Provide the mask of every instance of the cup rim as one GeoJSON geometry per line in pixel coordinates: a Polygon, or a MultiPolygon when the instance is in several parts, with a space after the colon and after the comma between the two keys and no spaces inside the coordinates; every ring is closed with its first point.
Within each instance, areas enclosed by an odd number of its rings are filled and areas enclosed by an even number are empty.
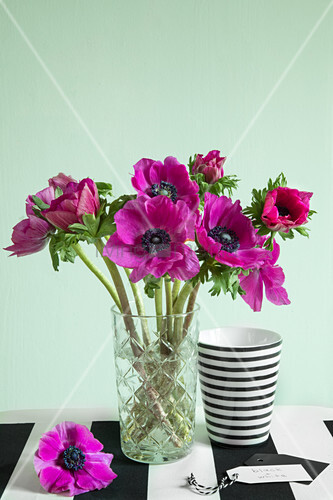
{"type": "MultiPolygon", "coordinates": [[[[111,307],[111,311],[115,316],[122,317],[128,317],[142,319],[149,319],[158,317],[163,318],[173,318],[171,317],[179,318],[183,318],[191,314],[198,312],[200,309],[200,304],[196,303],[192,311],[183,313],[172,314],[170,315],[166,314],[156,315],[144,315],[134,314],[122,313],[118,310],[116,305],[115,304],[111,307]]],[[[130,306],[135,306],[135,301],[129,301],[130,306]]]]}
{"type": "Polygon", "coordinates": [[[259,349],[271,347],[275,347],[282,344],[282,336],[277,332],[273,330],[262,328],[242,326],[224,326],[226,327],[221,327],[210,329],[201,330],[199,334],[198,346],[203,348],[217,350],[215,349],[228,350],[234,350],[236,351],[240,349],[249,351],[259,349]],[[216,331],[217,330],[240,330],[256,332],[261,333],[266,333],[272,334],[276,337],[275,340],[271,340],[266,342],[258,342],[250,344],[240,343],[232,343],[212,342],[208,343],[202,340],[202,334],[212,331],[216,331]]]}

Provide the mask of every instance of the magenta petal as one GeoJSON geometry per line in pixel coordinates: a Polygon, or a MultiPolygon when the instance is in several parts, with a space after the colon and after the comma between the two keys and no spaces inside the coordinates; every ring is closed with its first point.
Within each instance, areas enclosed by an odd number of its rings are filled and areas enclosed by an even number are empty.
{"type": "Polygon", "coordinates": [[[78,470],[75,474],[75,481],[77,486],[82,489],[86,491],[90,491],[94,489],[98,489],[99,490],[108,486],[117,476],[110,467],[103,463],[94,462],[92,463],[87,462],[82,470],[78,470]]]}
{"type": "Polygon", "coordinates": [[[69,421],[67,422],[63,422],[55,427],[56,430],[59,434],[59,436],[64,445],[65,449],[70,445],[74,445],[81,449],[84,452],[97,452],[103,450],[103,445],[96,439],[86,426],[78,424],[69,421]]]}
{"type": "Polygon", "coordinates": [[[259,270],[253,270],[248,276],[244,276],[240,275],[240,283],[241,287],[246,293],[246,295],[242,295],[243,300],[256,312],[260,311],[261,309],[263,297],[263,281],[259,270]]]}
{"type": "Polygon", "coordinates": [[[38,252],[46,246],[48,242],[50,233],[54,231],[53,227],[45,221],[35,216],[31,216],[27,219],[24,219],[14,226],[12,236],[13,245],[5,248],[5,250],[13,252],[11,255],[23,256],[38,252]]]}
{"type": "Polygon", "coordinates": [[[203,246],[208,253],[213,256],[217,254],[220,250],[221,248],[221,244],[212,239],[213,238],[208,237],[206,229],[203,227],[199,227],[196,231],[199,243],[203,246]]]}
{"type": "Polygon", "coordinates": [[[67,492],[73,495],[74,479],[70,472],[60,467],[56,466],[49,466],[41,470],[39,477],[40,482],[43,488],[50,493],[54,493],[67,492]]]}
{"type": "Polygon", "coordinates": [[[68,184],[72,182],[78,182],[70,176],[68,176],[62,173],[57,174],[59,175],[53,177],[49,179],[49,186],[53,187],[54,189],[59,186],[61,190],[64,191],[68,184]]]}
{"type": "Polygon", "coordinates": [[[144,250],[141,244],[135,245],[128,245],[124,243],[119,237],[117,233],[114,233],[109,239],[106,244],[103,251],[103,255],[109,258],[110,260],[123,267],[133,268],[138,266],[150,256],[144,250]]]}
{"type": "Polygon", "coordinates": [[[47,220],[52,224],[57,227],[62,229],[67,230],[68,226],[75,223],[79,222],[77,217],[75,213],[67,211],[58,210],[56,211],[52,211],[48,212],[46,211],[42,212],[42,213],[47,220]]]}
{"type": "Polygon", "coordinates": [[[172,266],[169,270],[169,274],[172,279],[177,279],[185,281],[190,279],[197,275],[200,270],[200,264],[196,253],[185,244],[177,244],[177,250],[182,252],[183,258],[181,261],[175,261],[172,266]]]}
{"type": "Polygon", "coordinates": [[[125,244],[134,244],[138,238],[138,237],[143,235],[145,231],[153,227],[147,214],[146,203],[148,201],[154,201],[141,196],[134,200],[129,201],[125,204],[124,208],[118,211],[115,216],[115,220],[119,237],[125,244]]]}
{"type": "Polygon", "coordinates": [[[218,262],[225,264],[231,267],[240,267],[244,269],[251,269],[255,267],[264,263],[267,258],[268,251],[263,249],[257,248],[253,248],[246,250],[239,250],[233,253],[231,253],[221,250],[215,257],[218,262]]]}
{"type": "MultiPolygon", "coordinates": [[[[46,204],[50,205],[52,201],[53,201],[55,196],[54,189],[53,187],[48,187],[36,193],[36,196],[42,200],[46,204]]],[[[31,216],[35,216],[34,211],[33,213],[32,207],[36,204],[33,200],[31,195],[29,195],[26,201],[26,212],[28,216],[33,215],[31,216]]]]}
{"type": "Polygon", "coordinates": [[[91,463],[92,462],[103,463],[107,465],[109,467],[114,457],[113,454],[109,453],[101,452],[97,452],[95,453],[87,453],[85,454],[87,462],[91,463]]]}
{"type": "Polygon", "coordinates": [[[61,441],[58,433],[54,431],[49,431],[42,436],[39,442],[38,454],[41,459],[46,461],[53,460],[57,459],[60,453],[65,449],[61,441]]]}
{"type": "Polygon", "coordinates": [[[85,214],[92,214],[96,215],[97,211],[99,210],[100,206],[98,195],[97,188],[95,184],[91,179],[87,178],[80,182],[78,187],[79,193],[79,199],[76,212],[78,217],[82,217],[85,214]]]}

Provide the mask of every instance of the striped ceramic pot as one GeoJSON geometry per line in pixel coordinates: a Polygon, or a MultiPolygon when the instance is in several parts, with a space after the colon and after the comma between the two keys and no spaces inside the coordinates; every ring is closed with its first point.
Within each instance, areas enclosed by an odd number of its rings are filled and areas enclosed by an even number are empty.
{"type": "Polygon", "coordinates": [[[199,338],[198,348],[199,362],[199,375],[207,428],[210,439],[217,444],[227,446],[247,446],[260,444],[267,440],[269,433],[278,374],[282,340],[279,334],[268,330],[249,328],[228,327],[202,331],[199,338]]]}

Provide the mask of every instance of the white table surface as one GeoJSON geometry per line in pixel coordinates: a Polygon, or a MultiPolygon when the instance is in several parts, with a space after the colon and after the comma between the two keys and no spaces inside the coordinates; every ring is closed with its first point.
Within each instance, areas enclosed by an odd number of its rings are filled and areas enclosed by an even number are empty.
{"type": "MultiPolygon", "coordinates": [[[[333,438],[324,424],[323,420],[333,420],[333,408],[302,406],[275,406],[271,429],[271,434],[278,453],[293,455],[331,464],[309,485],[290,483],[296,500],[333,500],[333,438]]],[[[94,420],[117,420],[117,411],[105,408],[99,409],[28,410],[0,412],[0,423],[36,422],[34,426],[1,500],[45,500],[49,497],[60,498],[56,495],[46,494],[40,485],[32,464],[32,459],[42,433],[47,431],[61,421],[70,420],[87,425],[88,429],[94,420]]],[[[199,497],[184,482],[191,471],[195,474],[199,483],[209,486],[215,486],[217,480],[212,451],[204,424],[203,410],[200,405],[197,410],[196,438],[192,453],[183,459],[174,463],[149,467],[148,484],[148,500],[194,500],[199,497]]],[[[210,497],[214,500],[220,499],[218,492],[210,497]]],[[[225,471],[218,471],[219,476],[225,471]]],[[[252,453],[257,453],[254,447],[252,453]]]]}

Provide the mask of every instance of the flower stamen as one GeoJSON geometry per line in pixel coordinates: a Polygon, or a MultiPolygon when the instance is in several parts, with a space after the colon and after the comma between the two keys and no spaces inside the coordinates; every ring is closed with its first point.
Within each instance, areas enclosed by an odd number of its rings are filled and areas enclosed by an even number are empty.
{"type": "Polygon", "coordinates": [[[165,181],[160,181],[160,185],[156,183],[152,185],[151,190],[154,197],[159,195],[163,195],[168,197],[175,203],[177,199],[177,189],[174,185],[170,183],[165,181]]]}
{"type": "Polygon", "coordinates": [[[276,205],[276,207],[278,210],[279,216],[281,216],[285,217],[291,214],[290,213],[290,212],[287,207],[279,205],[276,205]]]}
{"type": "Polygon", "coordinates": [[[70,470],[72,469],[76,471],[82,469],[84,465],[85,461],[85,454],[78,448],[74,446],[69,446],[63,453],[63,457],[64,463],[66,468],[70,470]]]}
{"type": "Polygon", "coordinates": [[[234,231],[229,229],[225,225],[224,227],[220,226],[216,226],[208,232],[208,236],[210,237],[222,245],[221,249],[229,253],[233,253],[239,249],[240,245],[238,237],[234,231]]]}
{"type": "Polygon", "coordinates": [[[165,230],[157,228],[153,228],[155,229],[150,229],[146,231],[142,237],[142,247],[149,253],[156,253],[169,248],[171,240],[170,236],[165,230]]]}

